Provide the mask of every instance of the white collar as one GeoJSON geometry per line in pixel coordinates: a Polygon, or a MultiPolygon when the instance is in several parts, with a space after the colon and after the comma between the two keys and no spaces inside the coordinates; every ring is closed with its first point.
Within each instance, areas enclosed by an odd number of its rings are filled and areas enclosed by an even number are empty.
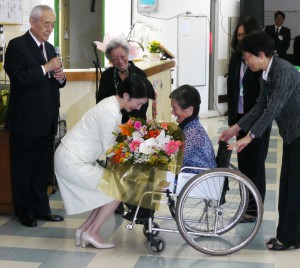
{"type": "Polygon", "coordinates": [[[33,38],[39,48],[39,46],[43,43],[40,43],[37,39],[32,33],[29,29],[29,32],[32,38],[33,38]]]}
{"type": "Polygon", "coordinates": [[[270,69],[273,59],[273,57],[272,57],[269,63],[267,70],[263,71],[262,76],[262,77],[266,82],[267,80],[270,69]]]}

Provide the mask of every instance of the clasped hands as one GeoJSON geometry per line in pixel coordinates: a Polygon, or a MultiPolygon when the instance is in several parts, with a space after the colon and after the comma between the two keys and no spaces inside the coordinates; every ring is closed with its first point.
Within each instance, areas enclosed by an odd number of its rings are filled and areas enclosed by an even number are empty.
{"type": "Polygon", "coordinates": [[[46,63],[44,66],[46,72],[48,72],[53,73],[53,77],[56,79],[61,81],[65,79],[65,74],[63,71],[62,58],[60,57],[55,57],[53,58],[47,62],[46,63]]]}
{"type": "MultiPolygon", "coordinates": [[[[239,131],[242,129],[236,124],[235,124],[228,129],[222,132],[219,138],[218,142],[223,141],[228,142],[233,136],[237,136],[239,131]]],[[[227,146],[228,150],[231,150],[236,149],[237,152],[239,152],[243,150],[252,140],[249,136],[250,135],[246,135],[245,137],[227,146]]]]}

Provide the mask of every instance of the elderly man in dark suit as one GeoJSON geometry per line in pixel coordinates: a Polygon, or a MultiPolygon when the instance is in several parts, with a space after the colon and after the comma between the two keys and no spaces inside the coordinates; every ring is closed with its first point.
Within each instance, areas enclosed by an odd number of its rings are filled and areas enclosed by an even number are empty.
{"type": "Polygon", "coordinates": [[[281,11],[277,11],[275,14],[274,19],[275,23],[274,25],[270,25],[265,27],[265,32],[269,34],[273,39],[275,43],[276,54],[277,53],[279,57],[284,58],[286,58],[286,53],[290,45],[291,36],[290,29],[286,27],[282,26],[285,19],[285,14],[281,11]]]}
{"type": "Polygon", "coordinates": [[[63,71],[61,58],[56,55],[54,47],[47,41],[53,30],[56,18],[54,11],[50,6],[40,5],[32,9],[29,20],[31,27],[25,34],[10,41],[6,51],[4,68],[10,79],[10,96],[6,126],[10,135],[11,174],[12,178],[14,212],[22,224],[29,227],[37,227],[37,219],[48,221],[64,221],[63,217],[51,214],[47,190],[51,159],[53,155],[54,141],[59,113],[59,88],[66,84],[66,79],[63,71]]]}

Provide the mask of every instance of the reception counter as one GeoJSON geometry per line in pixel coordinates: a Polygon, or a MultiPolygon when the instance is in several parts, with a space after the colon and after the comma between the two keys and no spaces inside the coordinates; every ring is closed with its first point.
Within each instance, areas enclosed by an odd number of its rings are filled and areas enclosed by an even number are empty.
{"type": "MultiPolygon", "coordinates": [[[[67,127],[69,129],[76,124],[86,111],[95,105],[96,101],[95,97],[96,93],[96,74],[95,69],[69,69],[71,70],[66,70],[67,82],[66,86],[60,90],[61,96],[61,104],[60,113],[66,115],[67,127]]],[[[157,95],[157,119],[167,121],[171,121],[171,107],[169,97],[171,90],[171,71],[175,66],[175,62],[171,60],[164,61],[141,61],[134,63],[140,68],[145,71],[146,74],[153,85],[157,95]]],[[[152,118],[152,101],[150,101],[147,114],[148,118],[152,118]]],[[[99,70],[98,77],[100,81],[101,75],[99,70]]]]}

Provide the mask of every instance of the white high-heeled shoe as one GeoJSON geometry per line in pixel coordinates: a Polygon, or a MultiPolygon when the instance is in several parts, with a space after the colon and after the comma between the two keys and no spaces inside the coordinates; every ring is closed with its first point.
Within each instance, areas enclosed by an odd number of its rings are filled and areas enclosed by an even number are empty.
{"type": "Polygon", "coordinates": [[[95,247],[95,248],[102,249],[112,248],[116,246],[112,243],[100,243],[95,240],[95,239],[85,232],[82,232],[81,235],[81,245],[84,249],[88,243],[89,243],[95,247]]]}
{"type": "Polygon", "coordinates": [[[75,240],[76,246],[80,246],[81,244],[81,237],[83,230],[79,229],[77,229],[75,233],[75,240]]]}

